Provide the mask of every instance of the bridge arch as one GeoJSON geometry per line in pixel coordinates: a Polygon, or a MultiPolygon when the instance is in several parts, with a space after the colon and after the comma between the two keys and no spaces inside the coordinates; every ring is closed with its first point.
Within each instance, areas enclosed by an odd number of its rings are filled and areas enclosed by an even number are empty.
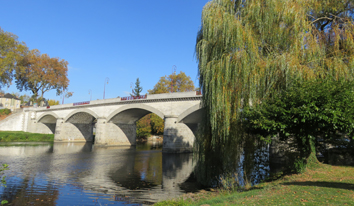
{"type": "Polygon", "coordinates": [[[45,112],[37,118],[36,122],[37,124],[36,129],[38,130],[35,132],[41,133],[54,134],[55,132],[55,130],[58,117],[59,119],[58,115],[53,112],[45,112]]]}
{"type": "MultiPolygon", "coordinates": [[[[80,114],[80,113],[92,115],[91,116],[96,119],[98,118],[98,115],[94,112],[92,110],[86,109],[78,109],[73,111],[70,114],[65,117],[64,122],[68,122],[70,119],[76,115],[80,114]]],[[[82,119],[80,120],[84,122],[82,123],[88,123],[92,121],[92,119],[86,120],[87,119],[82,119]]]]}
{"type": "Polygon", "coordinates": [[[178,116],[177,121],[179,123],[183,123],[188,126],[191,131],[192,131],[195,137],[197,134],[199,125],[202,121],[204,110],[204,109],[200,103],[189,108],[183,112],[178,116]]]}
{"type": "Polygon", "coordinates": [[[71,141],[83,141],[90,142],[94,140],[93,137],[94,120],[98,118],[97,114],[91,110],[83,108],[80,108],[73,111],[65,117],[62,125],[60,130],[65,131],[60,134],[61,135],[60,139],[67,139],[71,141]]]}
{"type": "MultiPolygon", "coordinates": [[[[159,110],[155,108],[148,105],[142,104],[138,104],[140,105],[127,105],[120,108],[112,112],[107,118],[107,122],[112,122],[116,116],[124,112],[127,113],[129,113],[129,111],[147,111],[140,114],[136,114],[139,116],[134,118],[134,119],[138,119],[137,120],[149,113],[154,113],[160,117],[160,118],[164,119],[164,114],[159,110]]],[[[131,121],[130,123],[132,123],[131,121]]]]}
{"type": "Polygon", "coordinates": [[[201,104],[196,104],[198,105],[195,105],[189,108],[183,112],[179,115],[177,121],[180,122],[182,121],[188,116],[195,112],[197,112],[197,111],[202,109],[202,108],[201,104]]]}
{"type": "Polygon", "coordinates": [[[59,117],[58,115],[53,112],[46,112],[44,113],[37,118],[36,122],[49,123],[56,123],[56,121],[59,117]]]}

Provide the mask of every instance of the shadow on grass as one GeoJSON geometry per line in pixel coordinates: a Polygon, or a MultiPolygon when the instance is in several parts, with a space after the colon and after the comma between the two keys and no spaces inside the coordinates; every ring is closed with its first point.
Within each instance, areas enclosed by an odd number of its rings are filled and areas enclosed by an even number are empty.
{"type": "Polygon", "coordinates": [[[244,191],[248,191],[257,190],[263,189],[263,187],[255,186],[250,188],[244,190],[244,191]]]}
{"type": "Polygon", "coordinates": [[[333,182],[329,182],[321,181],[315,182],[307,181],[305,182],[293,182],[283,183],[283,185],[289,185],[306,186],[312,186],[321,187],[334,188],[341,189],[354,190],[354,184],[347,183],[333,182]]]}

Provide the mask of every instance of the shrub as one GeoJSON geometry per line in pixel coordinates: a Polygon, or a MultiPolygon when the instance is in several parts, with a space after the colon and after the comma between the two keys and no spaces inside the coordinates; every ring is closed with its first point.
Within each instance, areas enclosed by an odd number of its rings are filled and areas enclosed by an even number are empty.
{"type": "Polygon", "coordinates": [[[0,109],[0,115],[9,115],[11,112],[11,110],[6,108],[4,109],[0,109]]]}
{"type": "Polygon", "coordinates": [[[354,133],[354,105],[351,103],[354,102],[354,82],[350,81],[337,81],[328,79],[296,83],[293,87],[287,89],[281,93],[264,99],[261,104],[253,108],[249,107],[244,110],[244,125],[248,128],[248,132],[259,135],[264,140],[270,142],[272,137],[279,136],[280,139],[286,141],[291,138],[295,140],[296,145],[299,156],[292,163],[294,172],[302,172],[309,162],[317,161],[315,156],[317,144],[321,141],[326,143],[331,142],[349,142],[352,138],[354,133]],[[343,141],[347,137],[349,141],[343,141]]]}

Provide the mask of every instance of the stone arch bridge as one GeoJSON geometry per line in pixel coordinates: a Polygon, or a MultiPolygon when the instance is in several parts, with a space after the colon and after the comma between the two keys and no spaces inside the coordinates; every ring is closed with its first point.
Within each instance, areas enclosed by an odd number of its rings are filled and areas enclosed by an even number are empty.
{"type": "Polygon", "coordinates": [[[175,153],[192,151],[194,140],[198,125],[201,121],[203,109],[201,107],[201,98],[203,97],[195,92],[181,92],[175,93],[148,95],[142,96],[138,99],[126,98],[118,98],[52,106],[47,108],[31,108],[25,109],[22,115],[23,129],[21,130],[36,133],[55,133],[55,142],[88,142],[93,141],[93,122],[96,122],[95,145],[107,146],[126,145],[136,145],[136,121],[149,113],[153,113],[164,119],[164,129],[163,152],[170,152],[175,153]]]}

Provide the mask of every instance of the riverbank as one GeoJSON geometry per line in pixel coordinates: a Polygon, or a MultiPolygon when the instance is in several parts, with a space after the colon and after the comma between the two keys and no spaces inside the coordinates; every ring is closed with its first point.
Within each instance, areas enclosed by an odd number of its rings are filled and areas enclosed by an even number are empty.
{"type": "Polygon", "coordinates": [[[17,131],[0,131],[0,142],[53,142],[54,140],[54,134],[46,134],[32,133],[17,131]]]}
{"type": "Polygon", "coordinates": [[[283,177],[281,179],[271,182],[262,183],[243,192],[234,192],[218,190],[212,191],[202,191],[196,194],[189,193],[182,196],[178,199],[160,202],[156,204],[157,206],[172,205],[176,206],[183,205],[242,205],[329,205],[353,205],[354,199],[354,167],[346,166],[334,166],[323,164],[319,164],[318,168],[308,169],[302,174],[291,175],[283,177]]]}

